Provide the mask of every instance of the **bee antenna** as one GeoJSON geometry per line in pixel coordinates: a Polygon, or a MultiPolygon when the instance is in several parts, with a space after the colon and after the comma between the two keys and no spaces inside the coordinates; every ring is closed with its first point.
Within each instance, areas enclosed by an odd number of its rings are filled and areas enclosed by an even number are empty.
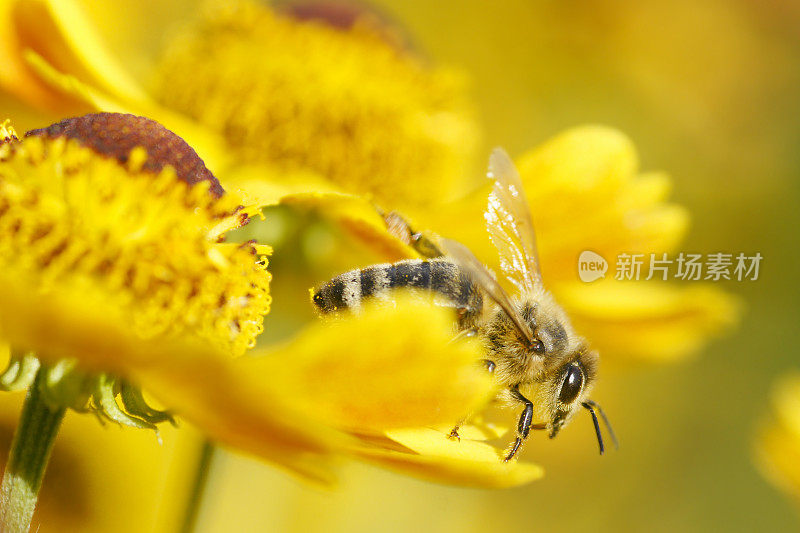
{"type": "Polygon", "coordinates": [[[604,448],[603,447],[603,438],[600,433],[600,426],[597,422],[597,416],[595,413],[595,408],[599,412],[605,424],[612,441],[614,444],[614,449],[619,450],[619,442],[613,428],[611,426],[611,422],[609,422],[605,412],[599,404],[593,400],[587,400],[581,404],[581,405],[587,409],[592,415],[592,422],[594,422],[594,430],[597,435],[597,441],[600,446],[600,455],[603,455],[604,448]]]}
{"type": "Polygon", "coordinates": [[[599,452],[601,456],[604,452],[604,446],[602,436],[598,419],[593,405],[588,402],[583,402],[582,406],[588,410],[591,414],[599,446],[599,452]]]}
{"type": "Polygon", "coordinates": [[[584,403],[588,404],[592,407],[596,409],[599,413],[605,425],[615,447],[615,449],[619,449],[619,443],[612,427],[607,416],[599,404],[592,400],[586,400],[584,403]]]}

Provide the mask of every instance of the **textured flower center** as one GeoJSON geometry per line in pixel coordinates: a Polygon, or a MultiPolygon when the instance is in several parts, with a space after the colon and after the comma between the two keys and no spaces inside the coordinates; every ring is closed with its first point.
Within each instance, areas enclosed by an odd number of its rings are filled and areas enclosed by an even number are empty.
{"type": "Polygon", "coordinates": [[[357,22],[341,29],[317,19],[305,20],[278,15],[254,4],[238,3],[236,8],[219,9],[170,46],[160,66],[154,93],[163,104],[188,114],[201,123],[224,134],[239,161],[268,163],[283,169],[313,170],[353,193],[372,193],[380,200],[398,204],[424,205],[451,194],[454,182],[463,176],[465,162],[475,140],[475,128],[461,92],[461,83],[452,72],[431,69],[383,37],[379,31],[357,22]]]}
{"type": "MultiPolygon", "coordinates": [[[[142,335],[182,333],[199,336],[232,353],[241,353],[254,343],[270,303],[268,288],[270,276],[251,244],[236,245],[217,242],[218,226],[239,208],[235,198],[208,193],[219,185],[201,175],[193,186],[177,178],[176,171],[181,165],[169,165],[156,172],[146,144],[131,151],[123,166],[117,154],[99,154],[96,146],[81,137],[67,134],[53,136],[53,127],[46,135],[33,131],[26,139],[0,144],[0,268],[18,275],[43,291],[73,291],[74,295],[95,296],[123,310],[133,329],[142,335]]],[[[61,123],[64,132],[81,125],[61,123]]],[[[135,121],[127,123],[136,137],[137,126],[135,121]]]]}

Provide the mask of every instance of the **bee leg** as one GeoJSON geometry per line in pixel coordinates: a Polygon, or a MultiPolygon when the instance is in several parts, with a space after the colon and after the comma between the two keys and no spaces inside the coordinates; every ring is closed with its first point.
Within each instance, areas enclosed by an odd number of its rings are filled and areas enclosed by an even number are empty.
{"type": "Polygon", "coordinates": [[[449,440],[458,440],[460,443],[460,437],[458,431],[460,427],[465,421],[466,420],[462,420],[456,424],[448,435],[449,440]]]}
{"type": "Polygon", "coordinates": [[[404,243],[410,246],[423,257],[428,258],[436,258],[444,255],[433,242],[433,240],[423,233],[414,231],[403,217],[398,213],[393,211],[386,214],[381,212],[387,226],[389,233],[404,243]]]}
{"type": "Polygon", "coordinates": [[[476,336],[478,332],[477,328],[468,328],[470,329],[465,329],[459,332],[450,342],[453,343],[465,338],[470,338],[476,336]]]}
{"type": "Polygon", "coordinates": [[[461,419],[453,428],[448,435],[449,440],[458,440],[460,443],[460,436],[458,432],[459,428],[466,423],[470,416],[468,416],[461,419]]]}
{"type": "Polygon", "coordinates": [[[504,463],[510,461],[516,454],[532,428],[539,429],[544,429],[545,425],[532,425],[533,409],[532,403],[520,393],[516,385],[512,390],[512,394],[514,398],[523,403],[524,407],[519,420],[517,434],[515,441],[510,451],[504,459],[504,463]]]}

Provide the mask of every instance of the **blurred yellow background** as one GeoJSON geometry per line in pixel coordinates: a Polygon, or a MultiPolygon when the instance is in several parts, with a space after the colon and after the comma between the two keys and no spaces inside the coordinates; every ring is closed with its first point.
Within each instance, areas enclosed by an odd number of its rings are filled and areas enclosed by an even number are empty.
{"type": "MultiPolygon", "coordinates": [[[[431,60],[463,69],[468,74],[484,134],[481,154],[501,144],[514,156],[571,126],[597,122],[621,129],[636,142],[644,169],[662,169],[674,176],[674,198],[691,210],[693,226],[683,252],[763,254],[761,274],[757,282],[727,282],[727,289],[742,296],[748,307],[741,328],[692,361],[625,369],[603,364],[596,396],[609,414],[621,441],[621,450],[598,458],[591,424],[581,417],[551,442],[537,434],[526,447],[524,456],[546,467],[546,478],[522,488],[492,491],[435,486],[361,465],[344,465],[341,488],[331,493],[310,488],[269,466],[227,452],[217,455],[199,519],[198,531],[562,531],[605,530],[622,531],[795,530],[800,523],[795,505],[760,477],[751,457],[755,430],[768,409],[768,393],[775,378],[800,365],[797,267],[800,151],[800,6],[789,0],[756,3],[744,0],[611,1],[603,2],[375,0],[385,15],[406,30],[410,43],[431,60]]],[[[112,5],[88,1],[110,45],[134,73],[146,62],[141,53],[156,55],[163,37],[195,12],[194,2],[129,2],[127,16],[111,27],[103,11],[112,5]],[[144,26],[135,20],[146,20],[147,33],[131,33],[144,26]]],[[[44,125],[33,115],[14,121],[22,128],[44,125]]],[[[482,173],[483,160],[475,162],[476,181],[482,173]]],[[[139,529],[122,523],[119,531],[139,529]]],[[[280,273],[280,255],[273,266],[280,273]]]]}

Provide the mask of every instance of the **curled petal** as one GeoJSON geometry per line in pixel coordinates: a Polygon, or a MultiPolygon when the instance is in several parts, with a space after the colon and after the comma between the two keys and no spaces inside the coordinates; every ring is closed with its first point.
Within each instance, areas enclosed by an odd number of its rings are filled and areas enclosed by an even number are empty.
{"type": "Polygon", "coordinates": [[[0,83],[20,97],[34,104],[42,105],[52,110],[81,109],[75,100],[70,98],[48,84],[24,59],[26,51],[30,51],[42,57],[59,71],[74,73],[79,76],[82,82],[97,87],[122,100],[141,100],[144,96],[143,90],[106,48],[102,40],[77,4],[71,0],[32,0],[20,1],[10,0],[2,3],[0,13],[3,35],[0,41],[0,56],[5,67],[0,77],[0,83]]]}

